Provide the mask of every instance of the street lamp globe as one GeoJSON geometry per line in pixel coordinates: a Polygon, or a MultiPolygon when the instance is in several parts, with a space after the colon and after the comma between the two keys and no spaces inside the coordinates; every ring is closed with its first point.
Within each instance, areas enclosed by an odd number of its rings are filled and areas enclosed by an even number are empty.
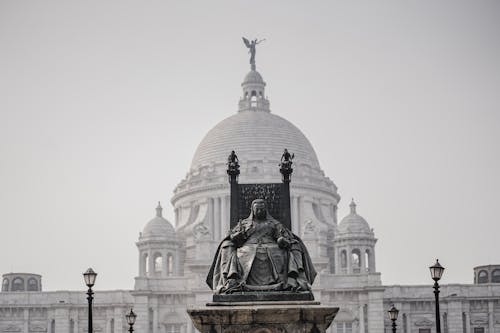
{"type": "Polygon", "coordinates": [[[440,280],[443,274],[445,268],[442,266],[440,264],[437,258],[435,265],[429,267],[432,279],[437,282],[438,281],[440,280]]]}
{"type": "Polygon", "coordinates": [[[395,321],[397,320],[399,311],[393,304],[392,306],[389,311],[388,310],[390,320],[395,321]]]}
{"type": "Polygon", "coordinates": [[[133,309],[130,309],[130,312],[125,315],[128,324],[130,325],[134,325],[137,316],[133,311],[133,309]]]}
{"type": "Polygon", "coordinates": [[[97,273],[94,272],[92,268],[88,268],[86,272],[84,273],[83,274],[86,285],[90,288],[95,284],[97,273]]]}

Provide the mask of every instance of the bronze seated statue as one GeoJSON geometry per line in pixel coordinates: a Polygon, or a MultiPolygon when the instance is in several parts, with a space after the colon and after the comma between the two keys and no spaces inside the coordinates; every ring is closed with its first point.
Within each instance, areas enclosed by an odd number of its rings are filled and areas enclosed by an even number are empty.
{"type": "Polygon", "coordinates": [[[261,199],[252,201],[250,217],[242,220],[233,228],[229,232],[220,244],[207,277],[207,283],[216,294],[231,294],[237,292],[263,291],[267,292],[278,291],[301,292],[310,291],[316,274],[307,250],[301,239],[268,214],[265,201],[261,199]]]}

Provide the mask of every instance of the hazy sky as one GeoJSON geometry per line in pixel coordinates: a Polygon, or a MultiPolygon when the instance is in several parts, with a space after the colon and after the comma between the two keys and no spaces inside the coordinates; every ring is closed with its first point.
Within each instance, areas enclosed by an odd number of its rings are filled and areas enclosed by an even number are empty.
{"type": "Polygon", "coordinates": [[[43,275],[44,290],[84,289],[81,273],[90,265],[99,273],[96,289],[131,289],[138,270],[137,234],[154,215],[157,200],[163,203],[167,219],[174,222],[170,199],[174,188],[188,171],[193,153],[206,132],[223,119],[235,113],[241,92],[240,84],[248,69],[248,56],[240,36],[267,38],[257,51],[257,66],[266,81],[272,111],[298,126],[314,146],[323,170],[338,186],[340,195],[339,218],[347,214],[350,197],[357,199],[358,211],[375,230],[377,268],[384,284],[414,284],[431,283],[427,267],[438,257],[446,269],[442,283],[472,283],[473,266],[500,263],[499,239],[500,137],[500,1],[381,1],[377,2],[243,1],[0,1],[0,272],[35,272],[43,275]]]}

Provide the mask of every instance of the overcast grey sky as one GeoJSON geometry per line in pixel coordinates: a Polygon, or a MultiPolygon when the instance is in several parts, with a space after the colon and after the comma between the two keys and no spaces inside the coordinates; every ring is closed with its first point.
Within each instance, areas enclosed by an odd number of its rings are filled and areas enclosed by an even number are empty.
{"type": "Polygon", "coordinates": [[[356,199],[359,213],[372,225],[378,238],[376,260],[384,284],[430,284],[428,267],[438,257],[446,268],[443,283],[472,283],[472,266],[500,262],[499,240],[500,136],[500,1],[383,1],[379,2],[241,1],[0,1],[0,273],[23,271],[42,274],[45,290],[84,289],[81,273],[90,265],[99,273],[96,289],[132,289],[138,266],[136,243],[139,231],[153,217],[156,201],[162,200],[168,220],[174,221],[169,201],[174,187],[185,176],[198,143],[213,125],[236,112],[243,77],[248,72],[248,56],[240,36],[267,38],[257,51],[257,66],[266,81],[272,111],[298,125],[314,146],[323,170],[336,184],[342,197],[338,217],[346,216],[351,196],[356,199]]]}

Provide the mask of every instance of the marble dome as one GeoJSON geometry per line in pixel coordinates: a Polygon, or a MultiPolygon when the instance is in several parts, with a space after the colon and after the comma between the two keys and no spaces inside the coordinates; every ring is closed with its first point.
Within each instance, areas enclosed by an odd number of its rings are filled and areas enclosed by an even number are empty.
{"type": "Polygon", "coordinates": [[[159,202],[156,211],[156,216],[147,223],[142,232],[141,238],[162,237],[175,237],[175,230],[171,223],[162,216],[162,208],[159,202]]]}
{"type": "Polygon", "coordinates": [[[352,200],[350,207],[350,214],[344,217],[341,221],[338,226],[338,230],[340,234],[349,233],[373,233],[369,225],[365,219],[361,216],[357,214],[356,209],[356,203],[352,200]]]}
{"type": "Polygon", "coordinates": [[[197,148],[191,164],[191,169],[195,169],[205,165],[209,165],[216,161],[225,162],[231,150],[235,150],[240,160],[259,160],[267,158],[279,159],[285,147],[295,154],[295,159],[298,163],[307,164],[316,169],[320,169],[319,163],[313,147],[303,133],[295,126],[285,119],[269,112],[259,111],[242,111],[223,120],[208,132],[197,148]]]}

